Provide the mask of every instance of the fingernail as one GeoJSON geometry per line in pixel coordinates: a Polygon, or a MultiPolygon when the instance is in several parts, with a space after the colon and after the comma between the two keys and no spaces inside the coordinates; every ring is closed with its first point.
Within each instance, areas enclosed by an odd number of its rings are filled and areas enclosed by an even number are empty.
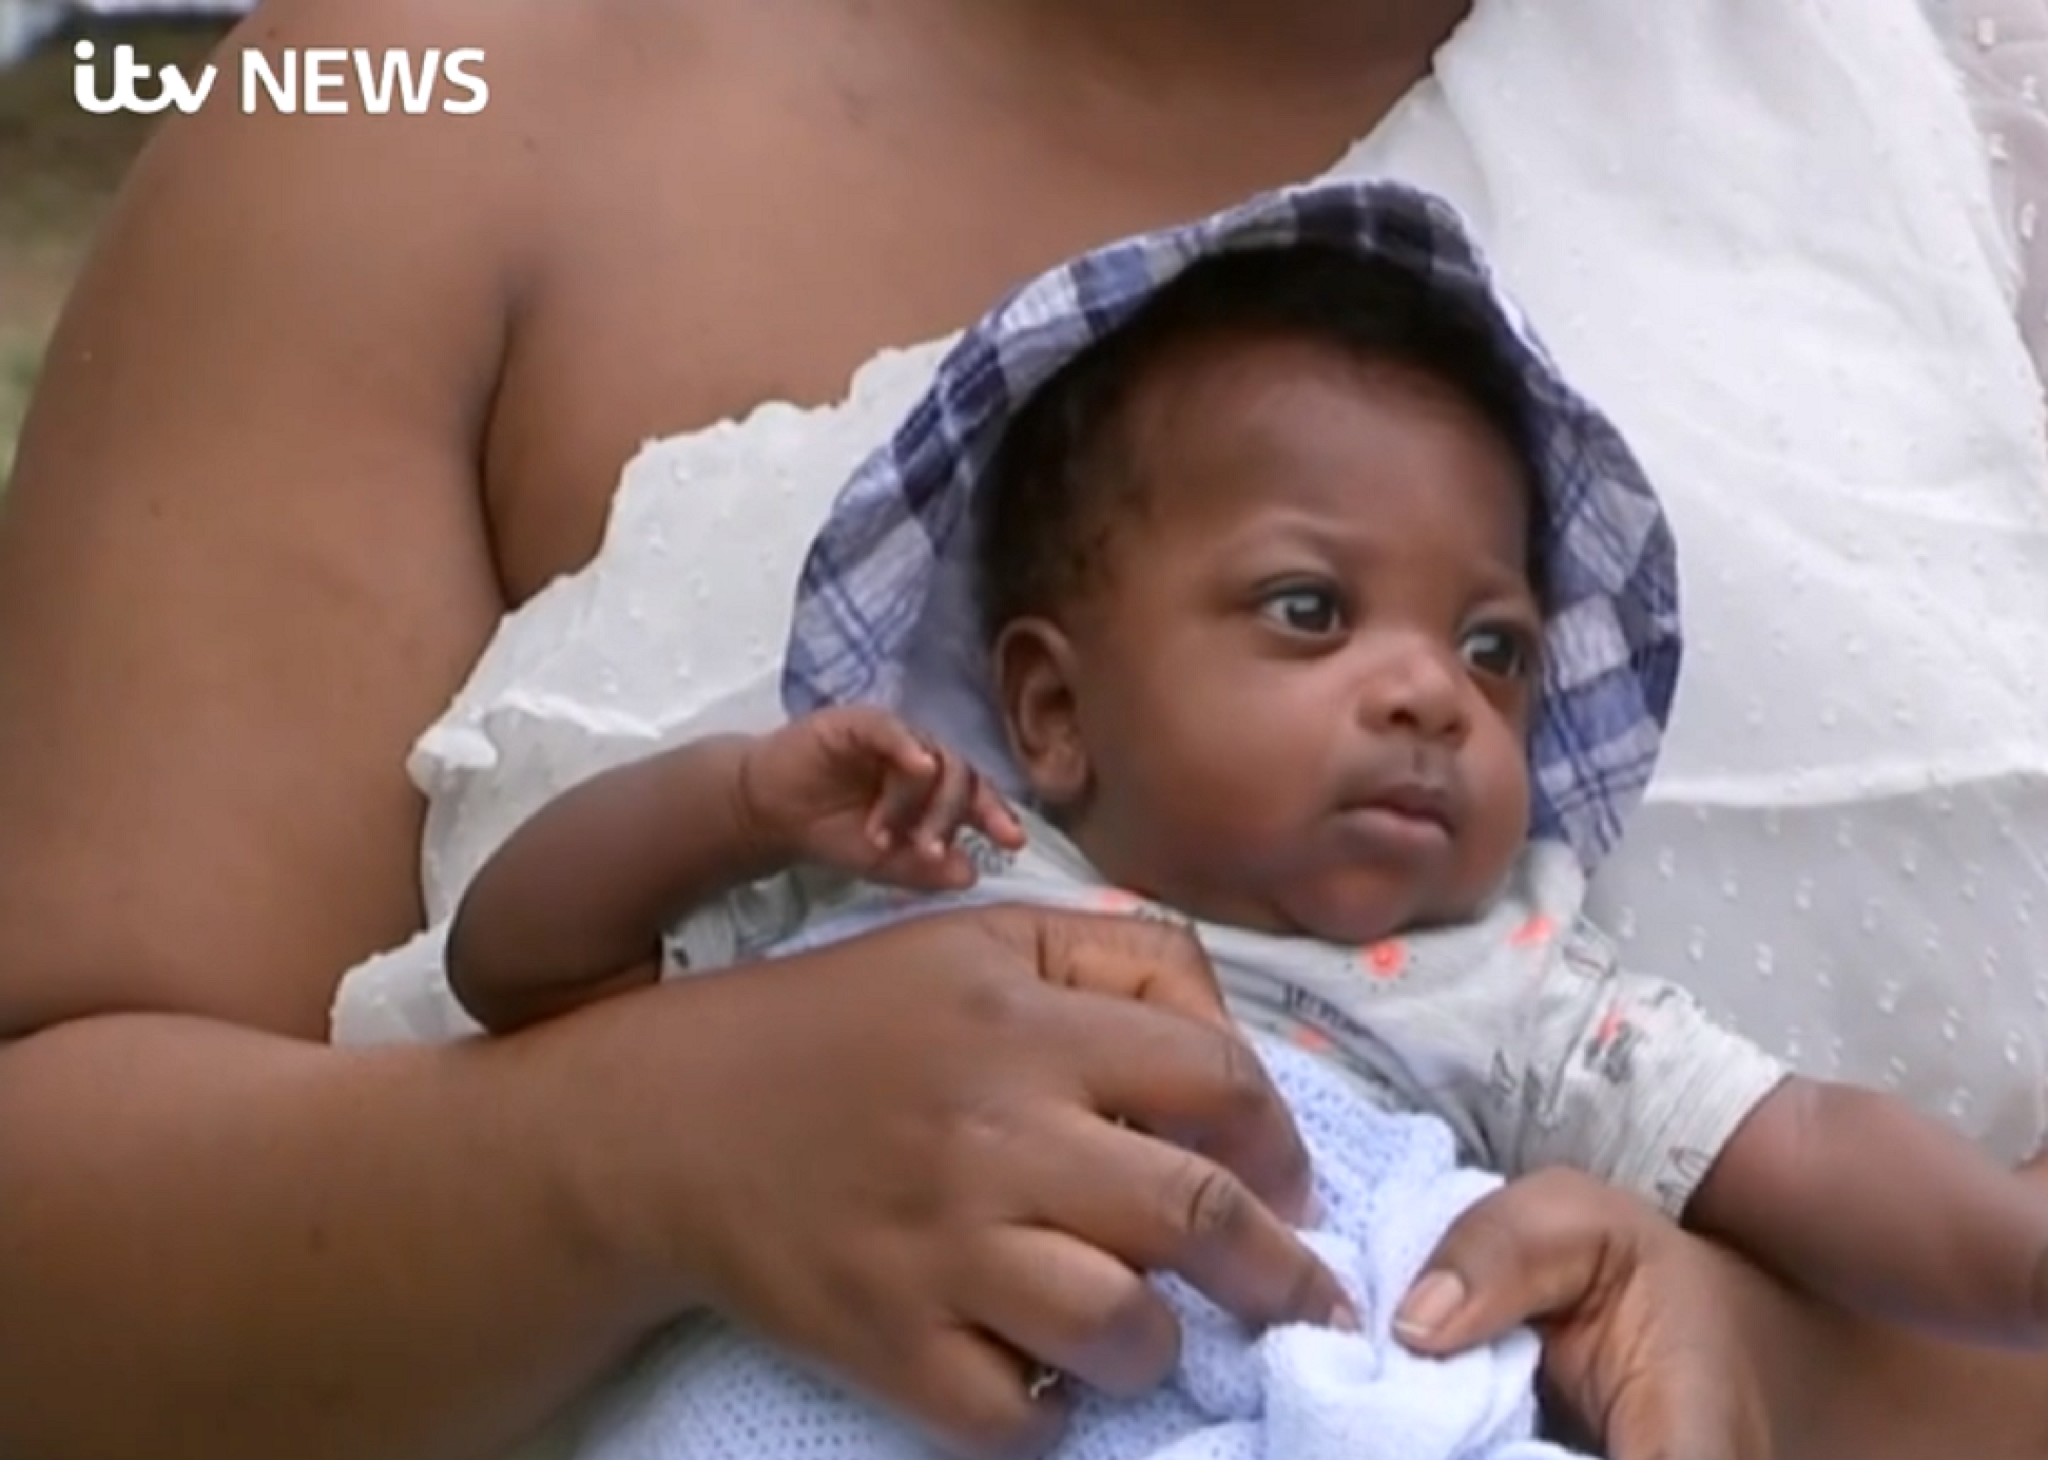
{"type": "Polygon", "coordinates": [[[1362,1319],[1357,1309],[1347,1300],[1340,1298],[1330,1314],[1329,1326],[1337,1331],[1354,1333],[1362,1331],[1362,1319]]]}
{"type": "Polygon", "coordinates": [[[1415,1286],[1397,1312],[1393,1325],[1397,1332],[1414,1336],[1425,1336],[1435,1331],[1450,1319],[1464,1302],[1466,1295],[1464,1284],[1456,1275],[1445,1272],[1435,1272],[1427,1275],[1415,1286]]]}

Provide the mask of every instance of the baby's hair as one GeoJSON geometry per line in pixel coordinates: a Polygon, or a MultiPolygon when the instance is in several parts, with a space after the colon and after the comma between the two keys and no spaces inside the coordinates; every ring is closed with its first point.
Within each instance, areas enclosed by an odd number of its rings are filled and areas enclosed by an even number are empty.
{"type": "Polygon", "coordinates": [[[1016,414],[997,449],[980,497],[978,582],[983,629],[991,639],[1020,616],[1053,616],[1088,590],[1116,532],[1145,507],[1145,482],[1128,458],[1125,415],[1146,372],[1190,341],[1221,336],[1315,341],[1362,362],[1405,366],[1462,394],[1523,462],[1530,459],[1523,384],[1501,355],[1488,319],[1401,265],[1321,245],[1232,250],[1198,261],[1160,289],[1124,326],[1066,363],[1016,414]]]}

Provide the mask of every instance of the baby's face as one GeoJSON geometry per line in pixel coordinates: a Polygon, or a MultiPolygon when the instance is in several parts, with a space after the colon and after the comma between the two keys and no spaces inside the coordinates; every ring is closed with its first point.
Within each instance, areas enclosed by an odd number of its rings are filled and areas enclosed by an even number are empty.
{"type": "Polygon", "coordinates": [[[1211,342],[1156,370],[1134,401],[1128,460],[1143,482],[1144,506],[1117,528],[1098,590],[1067,626],[1068,758],[1044,754],[1046,724],[1019,741],[1038,791],[1066,807],[1074,838],[1110,879],[1208,919],[1362,945],[1408,927],[1468,918],[1495,890],[1528,834],[1527,738],[1543,624],[1529,573],[1529,487],[1522,465],[1481,415],[1448,387],[1397,366],[1366,366],[1309,342],[1211,342]]]}

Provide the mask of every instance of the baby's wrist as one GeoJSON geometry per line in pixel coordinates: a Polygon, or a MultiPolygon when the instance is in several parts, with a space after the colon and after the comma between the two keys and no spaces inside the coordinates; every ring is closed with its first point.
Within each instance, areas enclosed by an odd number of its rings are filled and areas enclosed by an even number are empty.
{"type": "Polygon", "coordinates": [[[751,736],[735,736],[729,812],[733,837],[741,864],[767,872],[784,866],[796,859],[804,829],[791,823],[786,800],[773,794],[772,774],[764,774],[764,763],[773,757],[775,738],[787,729],[751,736]]]}

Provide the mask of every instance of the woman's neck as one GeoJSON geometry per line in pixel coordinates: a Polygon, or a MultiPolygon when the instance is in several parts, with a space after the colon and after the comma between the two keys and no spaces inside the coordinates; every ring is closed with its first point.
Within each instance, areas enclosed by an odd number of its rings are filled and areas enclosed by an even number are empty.
{"type": "Polygon", "coordinates": [[[1332,165],[1427,74],[1434,54],[1469,11],[1471,0],[895,0],[897,17],[923,29],[926,54],[950,54],[946,67],[956,83],[1057,156],[1086,160],[1094,173],[1158,195],[1180,191],[1204,209],[1258,188],[1301,179],[1332,165]]]}
{"type": "Polygon", "coordinates": [[[1215,93],[1356,94],[1362,78],[1398,73],[1410,80],[1423,74],[1430,57],[1469,12],[1472,0],[963,0],[984,7],[990,18],[1044,53],[1062,56],[1078,76],[1141,91],[1189,89],[1215,93]]]}

